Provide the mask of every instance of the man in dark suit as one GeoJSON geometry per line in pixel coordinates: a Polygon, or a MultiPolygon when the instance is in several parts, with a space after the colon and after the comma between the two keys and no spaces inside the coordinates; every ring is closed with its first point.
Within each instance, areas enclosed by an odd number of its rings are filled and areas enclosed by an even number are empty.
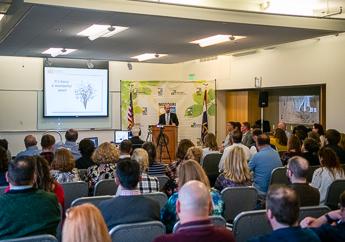
{"type": "Polygon", "coordinates": [[[178,126],[179,124],[179,122],[176,114],[170,112],[170,105],[168,104],[164,105],[165,113],[160,115],[159,120],[159,125],[174,125],[178,126]]]}

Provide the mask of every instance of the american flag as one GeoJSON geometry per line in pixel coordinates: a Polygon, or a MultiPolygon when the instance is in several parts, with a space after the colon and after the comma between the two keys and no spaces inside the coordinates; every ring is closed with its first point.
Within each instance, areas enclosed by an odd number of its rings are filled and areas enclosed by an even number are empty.
{"type": "Polygon", "coordinates": [[[132,90],[130,93],[130,103],[128,109],[127,115],[128,125],[128,129],[131,129],[134,125],[134,118],[133,105],[132,90]]]}
{"type": "Polygon", "coordinates": [[[201,140],[203,143],[204,138],[208,132],[208,124],[207,107],[207,91],[206,89],[204,93],[203,110],[202,120],[201,135],[201,140]]]}

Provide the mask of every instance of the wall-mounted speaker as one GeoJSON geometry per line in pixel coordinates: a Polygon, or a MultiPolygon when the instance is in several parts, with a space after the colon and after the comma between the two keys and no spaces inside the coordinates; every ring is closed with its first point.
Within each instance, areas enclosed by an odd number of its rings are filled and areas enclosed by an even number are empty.
{"type": "Polygon", "coordinates": [[[268,105],[268,92],[266,91],[260,91],[259,94],[259,101],[258,103],[259,107],[267,107],[268,105]]]}

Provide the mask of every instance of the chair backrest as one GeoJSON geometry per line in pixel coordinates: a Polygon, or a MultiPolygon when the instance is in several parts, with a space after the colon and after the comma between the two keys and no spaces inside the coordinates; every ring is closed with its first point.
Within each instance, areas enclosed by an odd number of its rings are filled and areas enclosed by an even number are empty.
{"type": "Polygon", "coordinates": [[[326,206],[305,206],[307,207],[302,207],[300,208],[299,221],[300,221],[306,217],[312,217],[317,218],[325,214],[330,211],[330,208],[326,206]]]}
{"type": "Polygon", "coordinates": [[[325,204],[333,210],[337,209],[338,208],[339,198],[341,193],[345,191],[345,179],[340,179],[332,182],[328,189],[326,196],[325,204]]]}
{"type": "Polygon", "coordinates": [[[164,175],[165,176],[155,176],[158,178],[159,184],[159,189],[161,192],[167,182],[169,181],[169,177],[164,175]]]}
{"type": "Polygon", "coordinates": [[[5,188],[6,190],[7,186],[0,186],[0,195],[5,193],[5,188]]]}
{"type": "Polygon", "coordinates": [[[79,175],[81,180],[84,181],[86,180],[87,173],[87,169],[78,169],[79,175]]]}
{"type": "Polygon", "coordinates": [[[65,210],[69,208],[70,207],[72,202],[77,198],[84,197],[88,196],[88,185],[87,183],[82,181],[77,181],[79,182],[75,182],[63,183],[61,184],[63,188],[64,192],[64,208],[65,210]]]}
{"type": "Polygon", "coordinates": [[[58,241],[54,236],[50,235],[46,234],[48,235],[27,236],[27,237],[18,238],[14,239],[0,240],[2,242],[58,242],[58,241]]]}
{"type": "MultiPolygon", "coordinates": [[[[226,222],[224,218],[220,216],[209,216],[210,221],[211,219],[212,224],[216,225],[217,226],[224,227],[225,229],[226,225],[226,222]]],[[[177,221],[174,226],[173,229],[173,233],[175,233],[180,226],[180,221],[177,221]]]]}
{"type": "Polygon", "coordinates": [[[168,199],[166,194],[162,192],[155,192],[153,193],[147,193],[143,194],[143,196],[151,198],[153,200],[157,201],[159,203],[160,207],[160,209],[163,208],[166,203],[168,199]]]}
{"type": "Polygon", "coordinates": [[[244,211],[249,211],[255,209],[257,202],[257,190],[253,187],[247,187],[243,186],[245,187],[231,187],[223,189],[221,193],[223,201],[225,206],[224,211],[224,217],[226,221],[232,223],[236,216],[238,214],[244,211]]]}
{"type": "Polygon", "coordinates": [[[289,185],[290,183],[286,174],[287,167],[278,167],[274,169],[273,169],[271,174],[270,185],[275,184],[282,184],[289,185]]]}
{"type": "Polygon", "coordinates": [[[204,158],[202,165],[204,170],[208,177],[210,181],[210,185],[213,186],[219,174],[219,163],[221,159],[222,155],[222,154],[215,153],[211,153],[207,155],[204,158]]]}
{"type": "Polygon", "coordinates": [[[116,184],[114,179],[105,179],[99,181],[95,184],[94,193],[93,195],[95,196],[99,196],[110,195],[112,196],[116,194],[117,188],[118,187],[116,184]]]}
{"type": "Polygon", "coordinates": [[[314,171],[320,167],[321,166],[309,166],[309,168],[307,174],[307,180],[309,184],[312,180],[313,175],[314,171]]]}
{"type": "Polygon", "coordinates": [[[123,241],[130,242],[151,242],[157,237],[166,233],[165,226],[159,221],[151,221],[149,222],[135,223],[129,224],[125,224],[119,225],[111,229],[109,233],[111,237],[113,242],[123,241]]]}
{"type": "Polygon", "coordinates": [[[86,203],[90,203],[96,206],[97,207],[99,207],[99,204],[103,201],[113,198],[113,196],[105,195],[107,196],[102,196],[86,197],[78,198],[73,201],[71,205],[71,207],[80,205],[86,203]]]}

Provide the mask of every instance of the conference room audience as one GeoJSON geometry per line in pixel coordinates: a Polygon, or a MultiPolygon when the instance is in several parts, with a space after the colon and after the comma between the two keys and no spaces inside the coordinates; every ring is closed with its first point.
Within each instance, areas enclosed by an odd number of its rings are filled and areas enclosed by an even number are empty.
{"type": "Polygon", "coordinates": [[[161,163],[161,162],[156,160],[156,157],[157,153],[155,144],[151,142],[145,142],[142,146],[142,148],[146,150],[148,154],[149,160],[149,165],[148,169],[147,174],[151,176],[159,176],[166,175],[167,173],[167,169],[166,165],[161,163]]]}
{"type": "Polygon", "coordinates": [[[84,139],[80,141],[79,145],[79,149],[81,156],[80,158],[76,160],[76,165],[77,169],[87,169],[92,166],[95,165],[94,161],[92,160],[92,156],[95,150],[95,145],[93,141],[89,139],[84,139]]]}
{"type": "Polygon", "coordinates": [[[177,171],[177,168],[179,165],[184,159],[189,148],[194,146],[194,144],[191,140],[187,139],[183,139],[179,142],[178,147],[176,153],[176,160],[168,165],[167,168],[167,175],[168,175],[170,179],[175,180],[177,171]]]}
{"type": "Polygon", "coordinates": [[[37,155],[41,154],[40,153],[40,152],[37,145],[37,141],[35,137],[36,136],[31,135],[27,135],[24,139],[24,144],[26,149],[25,150],[18,153],[16,157],[16,159],[19,159],[23,157],[27,157],[37,155]]]}
{"type": "Polygon", "coordinates": [[[294,156],[288,160],[287,169],[287,176],[291,183],[289,187],[295,190],[298,195],[300,199],[300,206],[318,206],[320,201],[320,195],[319,190],[309,185],[307,181],[307,175],[309,167],[307,160],[302,157],[298,156],[294,156]]]}
{"type": "Polygon", "coordinates": [[[281,167],[282,165],[279,155],[270,145],[270,139],[268,135],[264,134],[258,136],[256,142],[259,152],[255,154],[248,164],[249,168],[253,173],[253,185],[258,191],[260,197],[264,197],[268,189],[269,183],[271,176],[272,170],[278,167],[281,167]]]}
{"type": "Polygon", "coordinates": [[[62,147],[66,149],[70,150],[75,160],[78,160],[81,156],[77,142],[78,138],[78,131],[75,129],[68,129],[65,134],[65,143],[61,144],[62,143],[56,144],[55,150],[56,149],[58,149],[62,147]]]}
{"type": "Polygon", "coordinates": [[[303,228],[310,227],[316,233],[322,242],[341,242],[345,241],[345,191],[341,193],[339,200],[340,200],[339,206],[340,204],[340,209],[329,212],[323,215],[318,218],[307,217],[302,220],[300,224],[303,228]]]}
{"type": "MultiPolygon", "coordinates": [[[[193,160],[186,160],[179,165],[177,177],[178,177],[178,188],[180,188],[187,182],[192,180],[196,180],[201,182],[205,184],[209,191],[211,196],[213,205],[211,214],[216,215],[221,215],[223,211],[223,206],[224,204],[218,191],[210,188],[210,184],[207,176],[205,172],[199,163],[193,160]]],[[[178,192],[175,192],[168,200],[164,207],[161,211],[161,220],[166,226],[167,233],[171,233],[174,225],[177,221],[176,207],[176,203],[178,196],[178,192]]]]}
{"type": "Polygon", "coordinates": [[[113,179],[115,178],[114,174],[116,169],[116,163],[119,159],[119,151],[114,144],[108,142],[104,142],[95,150],[92,156],[92,159],[94,162],[96,164],[88,168],[86,178],[86,182],[88,182],[89,188],[89,193],[92,195],[95,184],[99,181],[105,179],[113,179]]]}
{"type": "Polygon", "coordinates": [[[252,183],[252,178],[244,152],[241,147],[234,147],[228,154],[225,160],[224,165],[224,169],[222,173],[218,176],[214,186],[214,188],[221,192],[225,188],[229,187],[246,186],[250,186],[252,183]]]}
{"type": "Polygon", "coordinates": [[[232,144],[226,148],[224,150],[223,154],[219,163],[219,171],[222,171],[224,168],[224,162],[229,153],[233,148],[237,147],[241,147],[243,150],[245,154],[245,158],[248,162],[249,159],[250,161],[251,155],[249,148],[245,145],[241,143],[242,139],[242,135],[241,131],[236,129],[237,130],[234,130],[231,136],[231,138],[232,144]]]}
{"type": "Polygon", "coordinates": [[[299,138],[295,135],[291,135],[288,141],[287,151],[285,152],[281,155],[282,164],[285,165],[286,165],[289,159],[294,156],[301,156],[301,142],[299,138]]]}
{"type": "Polygon", "coordinates": [[[195,147],[190,147],[187,151],[185,158],[185,160],[187,160],[191,159],[196,161],[201,164],[201,159],[203,152],[201,148],[197,147],[193,146],[195,147]]]}
{"type": "Polygon", "coordinates": [[[298,196],[294,190],[285,186],[280,186],[274,185],[270,187],[267,195],[266,206],[266,212],[267,218],[273,230],[274,231],[270,234],[255,237],[249,240],[251,242],[271,242],[275,241],[298,242],[320,242],[320,240],[316,234],[309,229],[303,229],[298,226],[298,221],[300,209],[299,199],[298,196]]]}
{"type": "Polygon", "coordinates": [[[51,170],[50,172],[52,176],[56,181],[60,183],[72,182],[81,181],[78,170],[75,166],[75,161],[72,154],[69,150],[64,148],[59,148],[55,153],[53,162],[51,164],[51,170]]]}
{"type": "Polygon", "coordinates": [[[100,211],[97,207],[92,204],[87,203],[81,205],[69,208],[66,212],[66,216],[63,228],[62,235],[62,242],[112,242],[111,238],[108,232],[108,228],[107,227],[100,211]]]}
{"type": "Polygon", "coordinates": [[[324,147],[325,145],[325,134],[324,129],[322,125],[317,123],[314,123],[312,128],[312,132],[317,134],[319,135],[320,143],[320,147],[324,147]]]}
{"type": "Polygon", "coordinates": [[[200,163],[202,164],[204,159],[206,155],[214,153],[218,154],[220,153],[218,147],[217,140],[216,142],[216,137],[212,132],[211,134],[210,132],[205,135],[203,142],[202,154],[201,161],[200,163]]]}
{"type": "Polygon", "coordinates": [[[125,159],[130,159],[131,157],[132,148],[132,144],[130,140],[124,139],[126,140],[123,140],[120,144],[119,148],[120,152],[119,161],[125,159]]]}
{"type": "Polygon", "coordinates": [[[156,192],[159,192],[159,182],[157,177],[151,176],[148,175],[147,172],[149,164],[149,160],[148,155],[146,150],[142,148],[138,148],[133,151],[131,158],[131,159],[136,161],[139,163],[140,167],[141,178],[138,185],[139,190],[141,194],[156,192]]]}
{"type": "Polygon", "coordinates": [[[248,122],[242,122],[241,125],[242,138],[241,143],[248,147],[249,149],[254,143],[254,139],[253,141],[251,130],[250,123],[248,122]]]}
{"type": "Polygon", "coordinates": [[[41,144],[42,150],[40,154],[41,156],[49,162],[49,164],[51,164],[54,158],[54,152],[55,138],[54,136],[49,134],[46,134],[41,137],[41,144]]]}
{"type": "Polygon", "coordinates": [[[2,147],[0,145],[0,186],[7,186],[8,184],[7,180],[6,179],[6,174],[8,167],[8,162],[9,162],[6,150],[2,147]]]}
{"type": "Polygon", "coordinates": [[[60,210],[56,196],[50,192],[39,190],[34,187],[35,175],[35,168],[34,159],[31,157],[27,157],[9,162],[7,175],[10,186],[10,190],[4,194],[0,196],[0,239],[9,239],[42,234],[50,234],[55,236],[57,227],[60,220],[60,210]]]}
{"type": "Polygon", "coordinates": [[[185,242],[185,241],[192,242],[208,242],[212,241],[219,242],[235,242],[232,232],[224,228],[213,225],[209,218],[209,213],[212,208],[212,202],[210,197],[209,188],[202,182],[193,180],[186,183],[181,187],[176,204],[176,212],[180,220],[180,225],[177,229],[176,233],[157,237],[153,242],[180,242],[178,241],[185,242]]]}
{"type": "Polygon", "coordinates": [[[278,152],[284,152],[288,150],[287,143],[288,143],[288,139],[286,135],[285,131],[279,128],[276,128],[274,132],[274,134],[272,138],[270,138],[270,143],[275,146],[278,152]]]}
{"type": "Polygon", "coordinates": [[[301,156],[308,160],[310,166],[315,166],[320,165],[318,154],[318,152],[320,148],[320,144],[315,140],[311,138],[308,138],[304,140],[302,147],[302,152],[301,156]]]}
{"type": "Polygon", "coordinates": [[[326,197],[328,188],[333,181],[337,179],[345,179],[344,171],[340,164],[335,152],[331,149],[327,147],[320,148],[319,155],[320,163],[321,167],[315,170],[312,179],[311,185],[319,190],[320,194],[320,204],[324,204],[326,197]]]}
{"type": "Polygon", "coordinates": [[[117,225],[122,224],[160,220],[159,219],[159,212],[160,208],[158,202],[155,201],[147,197],[141,195],[138,189],[138,185],[140,178],[140,167],[138,162],[130,159],[125,159],[118,162],[115,174],[115,183],[119,186],[120,192],[116,197],[107,200],[100,203],[99,207],[109,230],[117,225]]]}
{"type": "Polygon", "coordinates": [[[326,143],[325,147],[331,148],[337,155],[339,159],[340,163],[345,164],[345,150],[342,149],[338,144],[341,138],[341,136],[339,132],[337,130],[333,129],[328,129],[325,134],[326,143]]]}
{"type": "Polygon", "coordinates": [[[6,150],[8,158],[8,161],[11,161],[12,160],[12,156],[10,151],[8,147],[8,141],[5,139],[0,139],[0,147],[2,147],[6,150]]]}

